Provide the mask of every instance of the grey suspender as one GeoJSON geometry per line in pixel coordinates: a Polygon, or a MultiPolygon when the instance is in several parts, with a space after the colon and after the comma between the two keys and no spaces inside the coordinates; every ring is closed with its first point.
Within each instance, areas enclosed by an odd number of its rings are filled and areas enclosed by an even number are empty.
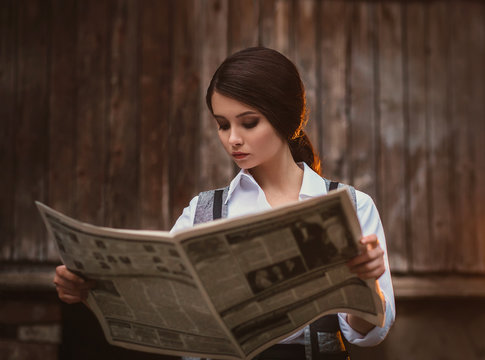
{"type": "Polygon", "coordinates": [[[227,204],[224,202],[227,198],[229,187],[219,189],[204,192],[200,192],[198,202],[196,208],[194,220],[194,225],[210,221],[221,218],[227,218],[227,204]]]}

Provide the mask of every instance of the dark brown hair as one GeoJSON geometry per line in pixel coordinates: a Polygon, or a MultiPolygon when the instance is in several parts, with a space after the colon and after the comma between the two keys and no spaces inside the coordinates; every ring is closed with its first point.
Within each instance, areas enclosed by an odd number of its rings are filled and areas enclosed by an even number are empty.
{"type": "Polygon", "coordinates": [[[256,109],[264,115],[280,135],[288,142],[293,157],[296,162],[303,161],[319,174],[321,173],[320,160],[316,154],[310,141],[303,129],[307,121],[307,114],[305,92],[303,84],[295,66],[290,60],[280,53],[272,49],[261,47],[252,47],[240,51],[227,58],[216,71],[207,90],[206,101],[208,107],[212,113],[212,96],[215,90],[222,95],[229,97],[256,109]]]}

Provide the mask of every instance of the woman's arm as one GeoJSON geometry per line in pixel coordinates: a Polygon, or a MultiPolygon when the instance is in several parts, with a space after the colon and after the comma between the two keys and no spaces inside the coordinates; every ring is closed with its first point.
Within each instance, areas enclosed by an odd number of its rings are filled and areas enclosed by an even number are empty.
{"type": "MultiPolygon", "coordinates": [[[[383,275],[385,271],[384,252],[380,246],[377,236],[375,234],[363,237],[360,241],[363,246],[364,244],[364,252],[350,260],[347,264],[351,272],[355,273],[360,278],[364,280],[369,279],[378,279],[383,275]]],[[[364,336],[376,326],[355,315],[347,314],[346,320],[352,328],[364,336]]]]}
{"type": "Polygon", "coordinates": [[[360,318],[354,315],[343,313],[339,313],[340,326],[343,334],[350,343],[360,346],[372,346],[376,345],[384,339],[393,323],[395,318],[395,310],[394,295],[392,286],[391,275],[388,262],[386,240],[379,214],[370,196],[357,190],[357,202],[358,206],[357,213],[362,230],[363,237],[361,241],[365,245],[364,252],[353,259],[349,262],[349,266],[354,273],[360,274],[359,277],[370,279],[377,279],[381,293],[385,302],[385,321],[383,327],[375,326],[360,318]]]}

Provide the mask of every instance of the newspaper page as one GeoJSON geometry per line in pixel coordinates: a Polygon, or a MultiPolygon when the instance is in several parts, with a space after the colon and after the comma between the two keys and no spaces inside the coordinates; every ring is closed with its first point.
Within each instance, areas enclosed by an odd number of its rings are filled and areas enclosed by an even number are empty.
{"type": "Polygon", "coordinates": [[[346,189],[341,189],[324,196],[244,217],[220,220],[200,225],[173,235],[163,231],[121,230],[97,227],[71,219],[38,202],[38,206],[51,236],[57,245],[62,260],[69,269],[84,277],[96,280],[96,287],[90,292],[88,303],[100,322],[108,342],[131,349],[173,355],[197,356],[221,359],[249,359],[325,314],[339,312],[353,313],[379,326],[384,323],[383,300],[376,281],[362,281],[348,270],[346,261],[359,253],[360,226],[346,189]]]}

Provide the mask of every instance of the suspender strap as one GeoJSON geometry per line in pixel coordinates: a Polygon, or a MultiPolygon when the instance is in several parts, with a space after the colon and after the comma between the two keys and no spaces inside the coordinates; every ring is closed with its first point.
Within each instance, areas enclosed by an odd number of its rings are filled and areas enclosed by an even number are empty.
{"type": "Polygon", "coordinates": [[[222,216],[222,200],[223,190],[221,189],[217,189],[219,190],[215,190],[214,194],[213,213],[213,219],[220,219],[222,216]]]}
{"type": "Polygon", "coordinates": [[[207,191],[199,193],[194,219],[194,225],[211,221],[215,219],[226,218],[227,216],[227,204],[224,203],[227,197],[229,186],[221,189],[207,191]]]}
{"type": "Polygon", "coordinates": [[[329,185],[329,191],[336,190],[338,187],[339,183],[334,181],[331,181],[329,185]]]}
{"type": "Polygon", "coordinates": [[[351,197],[353,201],[354,208],[357,209],[357,202],[356,191],[354,187],[337,182],[332,181],[325,178],[322,179],[324,179],[327,190],[328,191],[334,190],[338,188],[344,187],[348,187],[351,197]]]}

